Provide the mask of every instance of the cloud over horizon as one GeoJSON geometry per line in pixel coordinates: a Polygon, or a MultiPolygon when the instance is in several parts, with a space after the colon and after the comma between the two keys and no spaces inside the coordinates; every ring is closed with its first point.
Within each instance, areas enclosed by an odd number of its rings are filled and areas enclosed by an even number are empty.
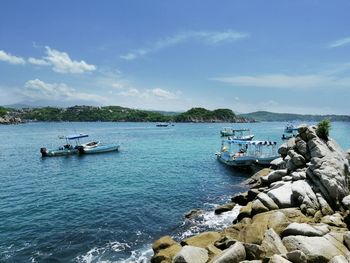
{"type": "Polygon", "coordinates": [[[27,62],[21,57],[15,56],[8,53],[4,52],[6,51],[0,50],[0,61],[2,61],[6,62],[10,64],[17,65],[22,64],[20,65],[24,65],[27,62]]]}
{"type": "Polygon", "coordinates": [[[346,37],[346,38],[339,39],[332,42],[327,46],[330,48],[337,48],[350,45],[350,37],[346,37]]]}
{"type": "Polygon", "coordinates": [[[248,33],[240,32],[232,30],[228,30],[224,31],[192,31],[182,32],[169,37],[163,38],[152,43],[146,47],[133,50],[126,54],[120,56],[120,58],[130,61],[138,58],[165,48],[177,45],[191,40],[195,40],[211,45],[220,43],[225,42],[234,42],[248,37],[249,35],[248,33]]]}

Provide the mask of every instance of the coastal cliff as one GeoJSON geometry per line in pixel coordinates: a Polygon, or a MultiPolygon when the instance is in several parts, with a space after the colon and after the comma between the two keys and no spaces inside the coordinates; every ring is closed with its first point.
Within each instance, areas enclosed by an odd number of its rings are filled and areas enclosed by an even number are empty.
{"type": "Polygon", "coordinates": [[[22,119],[17,116],[14,116],[12,113],[12,111],[7,109],[3,107],[0,107],[0,125],[2,124],[6,125],[13,124],[17,124],[22,123],[22,119]]]}
{"type": "Polygon", "coordinates": [[[307,263],[337,263],[350,262],[350,193],[349,186],[350,180],[349,161],[346,155],[333,139],[326,139],[318,133],[315,127],[299,126],[299,134],[280,147],[279,152],[281,157],[272,162],[272,167],[263,169],[244,182],[250,189],[233,197],[231,203],[218,207],[215,212],[222,213],[233,208],[235,204],[241,206],[239,214],[233,224],[224,230],[207,232],[182,240],[176,241],[169,236],[165,236],[154,242],[153,247],[154,254],[150,262],[155,263],[165,263],[169,262],[180,263],[185,263],[264,262],[276,263],[280,262],[307,263]]]}

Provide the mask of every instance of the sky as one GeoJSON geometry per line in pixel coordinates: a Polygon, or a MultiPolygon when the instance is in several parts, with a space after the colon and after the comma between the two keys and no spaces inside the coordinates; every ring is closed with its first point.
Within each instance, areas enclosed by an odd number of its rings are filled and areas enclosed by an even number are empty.
{"type": "Polygon", "coordinates": [[[102,105],[115,105],[143,109],[174,111],[184,111],[192,107],[219,108],[228,108],[240,113],[262,110],[308,114],[350,114],[350,0],[271,0],[267,1],[233,0],[179,0],[175,1],[161,0],[115,0],[91,1],[87,0],[33,1],[3,0],[0,5],[0,106],[18,103],[43,106],[102,105]]]}

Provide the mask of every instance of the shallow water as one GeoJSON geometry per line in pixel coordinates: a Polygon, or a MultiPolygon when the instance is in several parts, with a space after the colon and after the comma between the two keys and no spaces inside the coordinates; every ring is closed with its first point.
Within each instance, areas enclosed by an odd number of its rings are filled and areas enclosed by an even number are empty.
{"type": "MultiPolygon", "coordinates": [[[[244,189],[240,184],[250,173],[226,168],[216,160],[214,154],[220,147],[219,131],[223,124],[176,124],[172,127],[158,128],[152,123],[31,123],[15,126],[0,126],[1,151],[0,156],[0,261],[15,262],[146,262],[146,258],[151,254],[150,245],[153,240],[165,234],[170,234],[176,238],[184,237],[203,230],[229,225],[236,214],[237,210],[218,217],[213,214],[214,205],[227,201],[230,196],[244,189]],[[75,132],[89,133],[91,138],[106,142],[119,142],[122,146],[120,152],[96,155],[48,158],[42,159],[39,152],[41,146],[51,147],[58,146],[62,141],[58,140],[58,135],[67,135],[75,132]],[[193,208],[200,208],[207,211],[194,221],[184,221],[184,214],[193,208]]],[[[285,123],[268,123],[235,124],[236,127],[250,128],[258,139],[279,141],[285,123]]],[[[345,150],[350,148],[350,123],[333,123],[331,134],[345,150]]]]}

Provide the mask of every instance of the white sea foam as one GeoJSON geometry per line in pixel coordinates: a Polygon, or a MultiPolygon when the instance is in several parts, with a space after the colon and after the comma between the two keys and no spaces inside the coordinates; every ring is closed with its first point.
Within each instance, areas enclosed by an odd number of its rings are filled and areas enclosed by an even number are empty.
{"type": "MultiPolygon", "coordinates": [[[[220,230],[231,225],[236,218],[239,212],[240,206],[236,205],[233,210],[223,213],[219,215],[216,215],[213,210],[208,211],[204,211],[194,218],[184,222],[184,226],[189,223],[189,227],[179,234],[180,239],[186,238],[202,232],[208,230],[220,230]]],[[[215,205],[209,205],[212,206],[217,206],[215,205]]]]}
{"type": "Polygon", "coordinates": [[[78,256],[75,260],[81,263],[93,263],[91,262],[108,263],[112,261],[102,259],[103,255],[108,251],[112,251],[117,252],[123,251],[130,247],[131,246],[126,243],[124,243],[116,241],[115,242],[111,242],[102,247],[98,247],[93,248],[90,250],[84,255],[78,256]]]}

